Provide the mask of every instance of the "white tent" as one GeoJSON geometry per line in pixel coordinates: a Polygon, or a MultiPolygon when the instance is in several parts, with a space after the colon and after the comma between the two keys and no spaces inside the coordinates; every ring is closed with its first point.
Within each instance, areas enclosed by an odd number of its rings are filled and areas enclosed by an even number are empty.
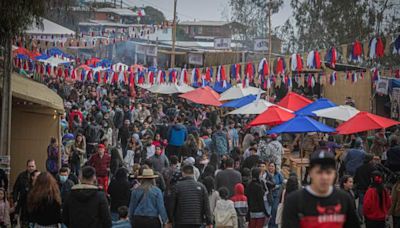
{"type": "Polygon", "coordinates": [[[253,102],[240,108],[230,112],[228,114],[232,115],[235,114],[244,114],[242,115],[251,114],[260,114],[267,110],[269,108],[267,107],[276,106],[281,108],[286,111],[293,112],[289,110],[274,104],[262,99],[258,99],[260,100],[256,100],[253,102]]]}
{"type": "Polygon", "coordinates": [[[66,60],[52,56],[47,59],[39,60],[39,61],[44,63],[45,64],[50,64],[52,66],[57,66],[61,64],[68,63],[72,62],[68,60],[66,60]]]}
{"type": "Polygon", "coordinates": [[[117,63],[112,65],[112,70],[115,71],[119,72],[121,68],[122,71],[127,70],[128,70],[128,65],[121,63],[117,63]]]}
{"type": "Polygon", "coordinates": [[[345,105],[339,105],[341,106],[337,106],[319,110],[315,111],[313,111],[313,113],[320,117],[335,119],[345,121],[349,120],[351,118],[360,112],[360,111],[355,108],[351,106],[345,105]]]}
{"type": "Polygon", "coordinates": [[[25,33],[35,35],[75,35],[75,31],[69,29],[51,21],[44,18],[42,18],[43,27],[40,26],[39,27],[35,20],[31,26],[30,24],[29,28],[25,31],[25,33]]]}
{"type": "Polygon", "coordinates": [[[146,84],[137,84],[135,85],[143,89],[148,89],[152,87],[152,85],[148,83],[144,83],[146,84]]]}
{"type": "Polygon", "coordinates": [[[242,84],[237,84],[239,85],[233,86],[221,94],[220,101],[228,100],[232,100],[244,97],[250,95],[256,95],[260,93],[264,93],[266,92],[258,88],[250,86],[248,86],[244,88],[242,84]]]}
{"type": "Polygon", "coordinates": [[[178,85],[174,83],[168,83],[166,84],[158,84],[151,87],[148,90],[153,93],[166,94],[185,93],[194,90],[194,88],[185,84],[179,85],[178,85]]]}

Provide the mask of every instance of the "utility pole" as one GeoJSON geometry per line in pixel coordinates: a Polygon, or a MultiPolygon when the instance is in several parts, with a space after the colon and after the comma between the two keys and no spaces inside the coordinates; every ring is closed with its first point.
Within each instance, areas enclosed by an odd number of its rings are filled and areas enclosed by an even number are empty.
{"type": "Polygon", "coordinates": [[[170,67],[173,68],[175,67],[175,50],[176,34],[176,16],[177,0],[174,0],[174,6],[173,21],[172,38],[172,48],[171,59],[171,63],[170,67]]]}
{"type": "Polygon", "coordinates": [[[272,51],[272,30],[271,15],[272,9],[271,11],[272,5],[272,0],[269,0],[268,14],[269,32],[269,45],[268,52],[269,50],[268,56],[269,66],[272,71],[272,67],[271,66],[273,65],[271,61],[272,51]]]}
{"type": "Polygon", "coordinates": [[[120,8],[122,8],[122,0],[120,2],[120,8]]]}

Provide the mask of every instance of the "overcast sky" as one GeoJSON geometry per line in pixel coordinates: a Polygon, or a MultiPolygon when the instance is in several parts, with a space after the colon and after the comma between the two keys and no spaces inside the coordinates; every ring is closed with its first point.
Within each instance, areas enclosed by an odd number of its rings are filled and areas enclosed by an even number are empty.
{"type": "MultiPolygon", "coordinates": [[[[181,21],[194,20],[226,20],[230,17],[231,13],[228,4],[229,0],[178,0],[177,11],[178,16],[181,21]]],[[[156,8],[163,12],[167,19],[172,19],[173,15],[173,0],[123,0],[124,2],[129,3],[136,6],[146,6],[148,5],[156,8]]],[[[281,25],[291,16],[292,10],[289,3],[289,0],[284,0],[283,8],[281,8],[278,14],[273,15],[272,20],[273,27],[281,25]]]]}

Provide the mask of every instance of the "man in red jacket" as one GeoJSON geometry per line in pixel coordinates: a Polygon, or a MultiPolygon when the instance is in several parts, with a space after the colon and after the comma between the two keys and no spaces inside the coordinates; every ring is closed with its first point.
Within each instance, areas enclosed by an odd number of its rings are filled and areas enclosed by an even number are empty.
{"type": "Polygon", "coordinates": [[[75,117],[75,116],[79,116],[78,117],[82,123],[83,119],[83,115],[81,111],[80,111],[76,105],[74,105],[71,110],[68,117],[69,127],[69,129],[72,129],[72,124],[75,117]]]}
{"type": "Polygon", "coordinates": [[[105,153],[106,148],[104,144],[99,144],[98,147],[98,152],[92,155],[87,163],[91,166],[95,168],[96,172],[97,179],[98,185],[103,187],[103,188],[107,193],[108,185],[108,176],[110,169],[110,162],[111,158],[109,154],[105,153]]]}

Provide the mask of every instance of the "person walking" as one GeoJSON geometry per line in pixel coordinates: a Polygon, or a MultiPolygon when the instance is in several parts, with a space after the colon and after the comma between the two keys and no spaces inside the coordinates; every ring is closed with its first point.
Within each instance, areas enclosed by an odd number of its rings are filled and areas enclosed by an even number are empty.
{"type": "Polygon", "coordinates": [[[112,226],[111,216],[110,214],[109,207],[105,193],[95,185],[96,181],[96,170],[90,166],[82,167],[80,179],[81,183],[72,187],[71,192],[64,203],[62,210],[63,223],[68,227],[104,228],[108,228],[112,226]]]}
{"type": "Polygon", "coordinates": [[[348,194],[334,187],[334,182],[336,178],[336,162],[335,157],[332,153],[325,150],[321,150],[315,152],[311,155],[309,173],[311,180],[311,184],[302,189],[293,192],[286,197],[283,210],[282,225],[283,228],[290,228],[297,227],[301,228],[322,227],[337,228],[341,227],[346,228],[359,228],[360,226],[353,204],[348,194]]]}
{"type": "Polygon", "coordinates": [[[28,193],[32,185],[31,180],[31,178],[36,170],[36,164],[34,160],[29,159],[26,163],[26,170],[19,174],[15,182],[13,189],[13,200],[16,204],[15,209],[16,214],[18,214],[20,222],[21,227],[26,227],[28,226],[27,205],[26,206],[28,193]]]}
{"type": "Polygon", "coordinates": [[[129,206],[129,214],[132,227],[160,228],[162,224],[167,224],[167,214],[166,210],[164,206],[164,201],[163,196],[161,191],[155,184],[155,178],[159,176],[155,175],[152,169],[144,169],[141,176],[137,176],[141,181],[141,185],[136,189],[132,191],[129,206]]]}
{"type": "Polygon", "coordinates": [[[95,168],[96,172],[97,180],[98,184],[107,192],[108,184],[108,177],[110,170],[110,164],[111,158],[109,154],[105,152],[105,147],[103,144],[99,144],[98,147],[98,152],[94,154],[90,158],[88,162],[89,165],[95,168]]]}
{"type": "Polygon", "coordinates": [[[0,187],[0,227],[4,228],[8,228],[11,227],[10,212],[11,212],[10,205],[7,199],[7,196],[6,191],[4,188],[0,187]]]}
{"type": "Polygon", "coordinates": [[[269,215],[265,207],[264,200],[265,191],[262,183],[260,179],[261,175],[261,168],[252,168],[252,179],[246,189],[246,195],[248,200],[249,216],[249,228],[263,228],[267,218],[269,215]]]}
{"type": "Polygon", "coordinates": [[[46,166],[46,170],[54,176],[58,173],[59,167],[59,153],[57,141],[55,137],[51,137],[50,143],[48,147],[47,148],[47,155],[46,166]]]}
{"type": "Polygon", "coordinates": [[[348,150],[346,155],[344,159],[345,170],[348,175],[353,176],[355,175],[357,168],[361,166],[362,165],[366,154],[362,147],[362,143],[359,141],[355,141],[354,146],[354,147],[348,150]]]}
{"type": "Polygon", "coordinates": [[[279,203],[280,199],[281,187],[283,183],[284,179],[281,173],[277,169],[276,164],[272,162],[270,162],[268,166],[268,172],[272,177],[275,185],[272,190],[272,197],[271,214],[271,218],[269,222],[269,228],[277,228],[276,220],[276,216],[279,203]]]}
{"type": "Polygon", "coordinates": [[[238,228],[245,228],[246,226],[246,218],[248,211],[248,200],[246,196],[244,194],[244,185],[240,183],[239,183],[235,185],[235,192],[234,196],[231,197],[231,199],[234,203],[234,206],[237,214],[238,220],[238,228]]]}
{"type": "Polygon", "coordinates": [[[169,207],[169,219],[173,224],[175,228],[184,228],[188,227],[193,228],[198,228],[205,224],[206,224],[208,228],[212,228],[212,220],[210,208],[207,191],[204,185],[194,180],[194,171],[193,166],[189,165],[182,166],[182,180],[177,183],[173,188],[173,190],[169,207]]]}
{"type": "Polygon", "coordinates": [[[37,178],[35,184],[32,188],[29,193],[27,202],[28,208],[29,220],[33,225],[33,227],[58,227],[62,220],[61,213],[61,195],[58,186],[57,182],[51,173],[46,172],[42,172],[37,178]]]}
{"type": "Polygon", "coordinates": [[[383,178],[382,174],[378,171],[374,171],[372,174],[372,181],[371,185],[366,192],[364,197],[363,208],[363,213],[365,218],[365,222],[366,228],[386,228],[386,219],[389,213],[389,210],[391,206],[391,198],[389,193],[384,187],[383,182],[383,178]]]}
{"type": "Polygon", "coordinates": [[[113,221],[117,221],[118,217],[118,208],[122,206],[127,206],[129,205],[131,190],[130,192],[131,185],[128,180],[128,170],[124,168],[119,168],[116,172],[116,173],[113,179],[112,179],[108,188],[108,193],[110,197],[110,208],[111,214],[113,221]]]}
{"type": "Polygon", "coordinates": [[[218,172],[216,176],[216,188],[218,189],[222,187],[224,187],[228,188],[229,192],[228,198],[229,197],[233,196],[234,192],[234,188],[237,183],[241,183],[242,181],[241,175],[238,171],[233,168],[234,164],[234,162],[232,158],[228,158],[225,162],[225,169],[221,171],[218,172]]]}
{"type": "Polygon", "coordinates": [[[231,201],[228,197],[228,189],[224,187],[223,187],[218,190],[221,198],[217,201],[217,203],[213,214],[214,216],[215,222],[215,226],[217,227],[232,228],[238,228],[238,224],[237,215],[234,205],[233,201],[231,201]]]}

